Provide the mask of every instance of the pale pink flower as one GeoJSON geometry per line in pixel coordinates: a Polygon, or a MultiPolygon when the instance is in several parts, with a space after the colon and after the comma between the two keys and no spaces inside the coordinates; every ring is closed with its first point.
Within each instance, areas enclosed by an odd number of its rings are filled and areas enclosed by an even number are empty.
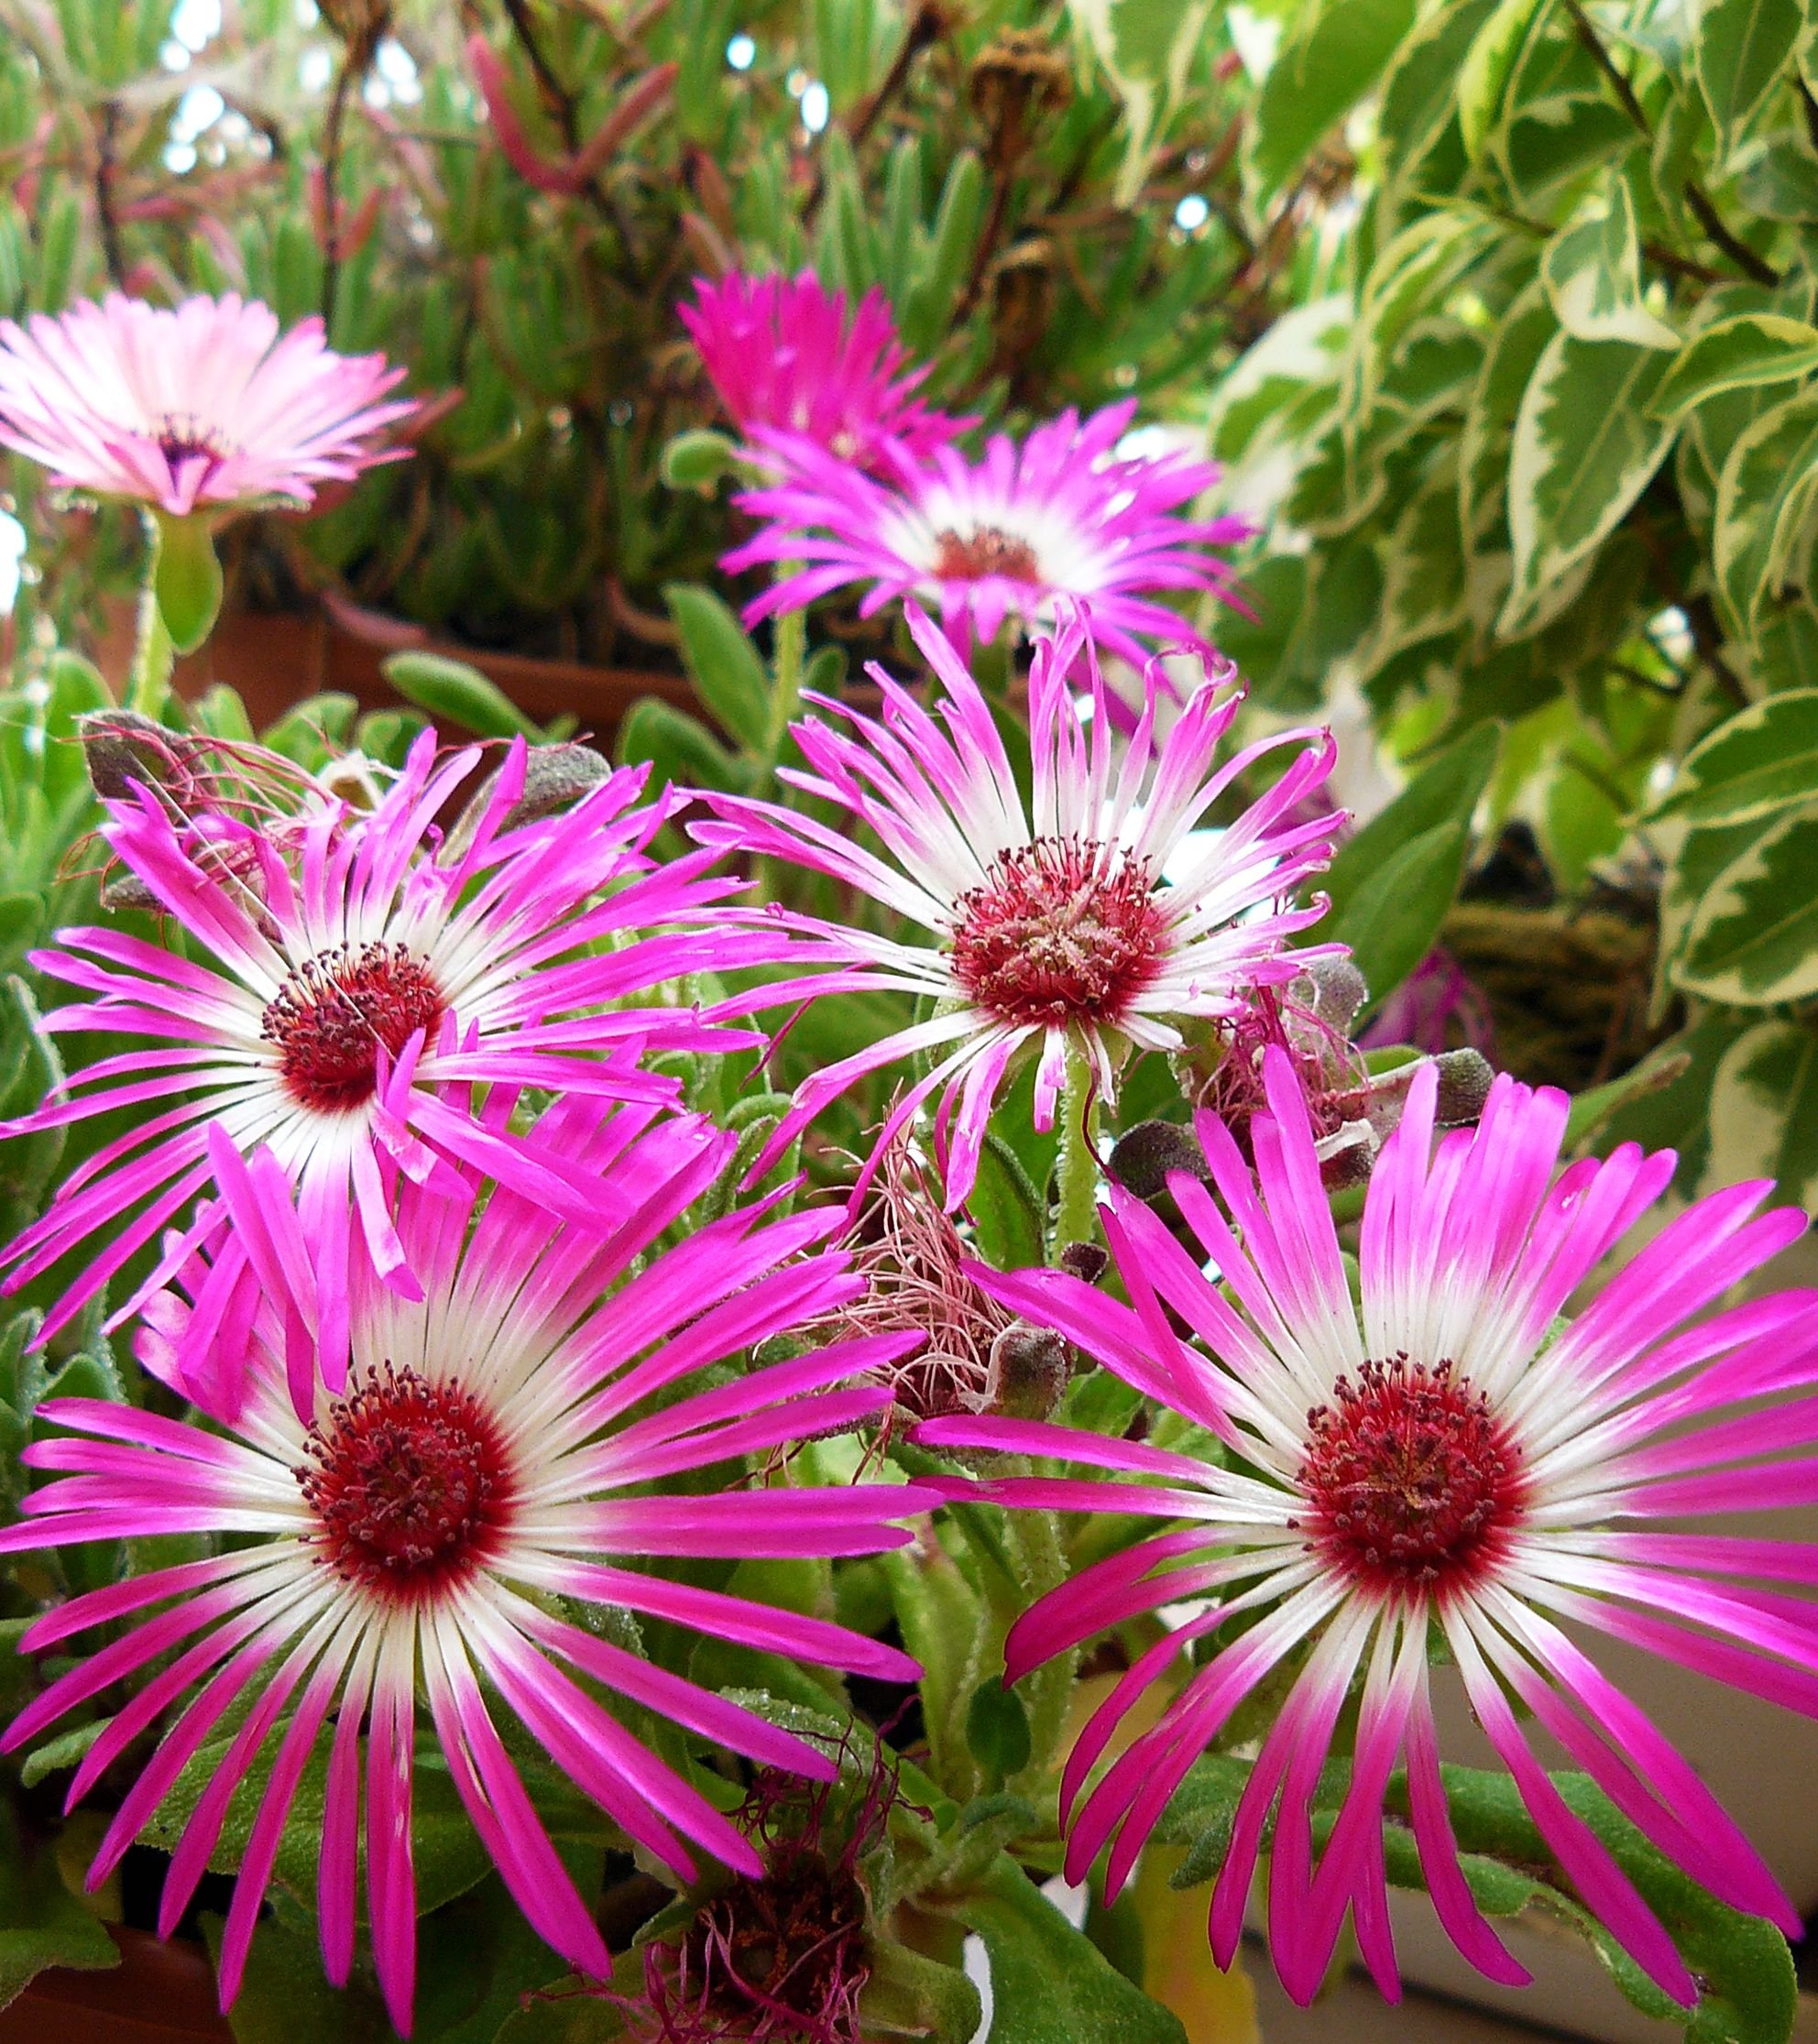
{"type": "Polygon", "coordinates": [[[1041,1599],[1012,1629],[1005,1656],[1013,1678],[1094,1634],[1168,1606],[1194,1612],[1135,1659],[1084,1728],[1062,1775],[1072,1879],[1109,1846],[1107,1890],[1118,1890],[1188,1769],[1267,1681],[1285,1685],[1236,1815],[1210,1911],[1213,1954],[1231,1962],[1270,1815],[1269,1937],[1284,1984],[1303,2003],[1317,1991],[1349,1907],[1362,1954],[1385,1995],[1397,1993],[1382,1855],[1385,1794],[1398,1767],[1421,1869],[1441,1921],[1463,1954],[1495,1980],[1527,1979],[1471,1897],[1450,1828],[1431,1702],[1433,1643],[1443,1642],[1478,1720],[1572,1888],[1652,1981],[1686,2006],[1698,1992],[1671,1939],[1611,1853],[1552,1785],[1518,1712],[1557,1743],[1658,1849],[1723,1901],[1798,1933],[1799,1914],[1694,1770],[1588,1656],[1573,1633],[1604,1635],[1818,1716],[1818,1622],[1813,1603],[1777,1586],[1818,1586],[1818,1547],[1802,1541],[1680,1530],[1676,1521],[1818,1502],[1818,1293],[1785,1291],[1712,1313],[1727,1291],[1806,1231],[1801,1210],[1756,1211],[1772,1187],[1763,1180],[1711,1194],[1663,1227],[1568,1320],[1566,1305],[1669,1187],[1676,1159],[1630,1144],[1558,1171],[1571,1101],[1498,1077],[1477,1126],[1433,1140],[1438,1072],[1423,1067],[1368,1186],[1353,1293],[1320,1174],[1307,1109],[1284,1052],[1265,1055],[1269,1112],[1251,1120],[1255,1175],[1216,1116],[1197,1120],[1217,1198],[1190,1173],[1167,1181],[1195,1242],[1187,1249],[1144,1203],[1114,1189],[1102,1216],[1131,1306],[1057,1273],[975,1273],[980,1285],[1218,1439],[1227,1462],[1051,1426],[955,1416],[917,1429],[924,1443],[1068,1460],[1135,1481],[1008,1476],[949,1490],[1005,1503],[1175,1520],[1041,1599]],[[1354,1754],[1342,1809],[1315,1865],[1311,1799],[1348,1699],[1355,1698],[1354,1754]],[[1090,1784],[1132,1710],[1157,1682],[1170,1691],[1159,1717],[1090,1784]]]}
{"type": "Polygon", "coordinates": [[[260,302],[195,296],[170,310],[115,294],[73,306],[61,316],[0,322],[0,443],[44,465],[59,486],[140,503],[172,517],[281,500],[306,507],[320,482],[352,480],[374,464],[399,457],[382,444],[383,431],[416,409],[410,400],[385,398],[405,373],[378,354],[345,357],[326,347],[322,322],[312,316],[281,334],[277,316],[260,302]]]}
{"type": "MultiPolygon", "coordinates": [[[[761,1764],[826,1780],[837,1771],[826,1752],[559,1613],[557,1599],[615,1607],[752,1648],[897,1682],[918,1676],[907,1656],[838,1626],[652,1571],[651,1558],[828,1557],[875,1552],[907,1541],[896,1522],[932,1503],[932,1493],[898,1485],[747,1487],[742,1463],[882,1417],[889,1392],[846,1385],[890,1360],[903,1338],[849,1341],[677,1396],[686,1381],[839,1306],[858,1290],[842,1254],[816,1250],[839,1216],[736,1210],[663,1251],[657,1240],[729,1164],[735,1140],[699,1124],[571,1097],[519,1141],[545,1168],[572,1165],[597,1187],[593,1226],[561,1225],[534,1201],[463,1169],[433,1186],[398,1182],[395,1226],[425,1284],[414,1302],[356,1266],[350,1368],[331,1394],[316,1358],[326,1277],[268,1151],[225,1170],[223,1201],[256,1269],[244,1404],[203,1426],[97,1399],[51,1399],[38,1415],[67,1432],[26,1448],[26,1462],[58,1477],[27,1496],[25,1521],[0,1533],[0,1554],[175,1533],[219,1538],[223,1549],[82,1594],[37,1619],[20,1647],[42,1653],[104,1625],[104,1642],[49,1682],[0,1740],[16,1749],[88,1700],[136,1682],[75,1769],[71,1808],[160,1722],[164,1732],[110,1818],[88,1878],[104,1881],[206,1739],[233,1734],[176,1843],[160,1903],[161,1935],[180,1920],[214,1849],[234,1793],[268,1756],[222,1939],[217,1974],[224,2006],[234,2000],[284,1828],[312,1755],[327,1741],[318,1879],[320,1938],[329,1977],[345,1984],[354,1958],[362,1831],[373,1960],[394,2025],[409,2031],[416,1968],[411,1812],[420,1696],[454,1784],[503,1881],[536,1929],[570,1965],[603,1978],[611,1956],[532,1806],[496,1722],[502,1711],[645,1852],[689,1882],[700,1850],[752,1876],[762,1864],[749,1837],[600,1703],[593,1686],[761,1764]],[[290,1395],[300,1347],[313,1398],[301,1419],[290,1395]]],[[[149,1309],[140,1361],[168,1377],[174,1336],[192,1309],[170,1294],[149,1309]]],[[[198,1256],[182,1282],[200,1299],[211,1274],[198,1256]]]]}

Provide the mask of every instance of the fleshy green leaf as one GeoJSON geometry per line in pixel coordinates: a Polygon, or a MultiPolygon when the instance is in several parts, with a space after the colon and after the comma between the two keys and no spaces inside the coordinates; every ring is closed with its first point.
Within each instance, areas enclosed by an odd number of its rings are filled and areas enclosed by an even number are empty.
{"type": "Polygon", "coordinates": [[[652,768],[648,792],[653,794],[665,785],[735,792],[743,784],[742,766],[700,721],[653,696],[636,701],[619,726],[617,754],[621,763],[648,760],[652,768]]]}
{"type": "Polygon", "coordinates": [[[897,2036],[929,2039],[932,2044],[971,2044],[983,2016],[978,1991],[965,1973],[892,1940],[884,1940],[872,1951],[871,1973],[860,1997],[860,2033],[869,2039],[897,2036]]]}
{"type": "Polygon", "coordinates": [[[1502,741],[1501,727],[1493,723],[1478,725],[1429,762],[1394,801],[1344,843],[1321,883],[1331,901],[1333,917],[1342,916],[1388,862],[1418,838],[1448,822],[1466,827],[1495,770],[1502,741]]]}
{"type": "Polygon", "coordinates": [[[103,1924],[63,1883],[49,1844],[28,1845],[19,1835],[10,1807],[0,1803],[0,2009],[10,2004],[38,1973],[51,1967],[104,1971],[119,1964],[119,1953],[103,1924]]]}
{"type": "Polygon", "coordinates": [[[965,1716],[969,1751],[993,1778],[1009,1779],[1029,1765],[1032,1748],[1028,1719],[1020,1698],[996,1676],[987,1676],[975,1687],[965,1716]]]}
{"type": "MultiPolygon", "coordinates": [[[[1675,1868],[1582,1775],[1567,1773],[1551,1777],[1563,1800],[1608,1850],[1672,1939],[1698,1984],[1699,2000],[1690,2020],[1679,2014],[1689,2044],[1786,2044],[1797,2009],[1797,1985],[1784,1940],[1769,1924],[1724,1907],[1675,1868]]],[[[1599,1921],[1570,1893],[1511,1779],[1504,1774],[1447,1765],[1443,1770],[1451,1819],[1467,1876],[1482,1907],[1498,1916],[1538,1906],[1568,1920],[1587,1939],[1620,1989],[1635,2005],[1658,2016],[1674,2016],[1674,2006],[1636,1966],[1599,1921]]],[[[1419,1886],[1409,1831],[1393,1824],[1385,1830],[1391,1881],[1419,1886]]],[[[1391,1787],[1391,1808],[1407,1815],[1402,1792],[1391,1787]]]]}
{"type": "Polygon", "coordinates": [[[524,714],[480,671],[463,661],[422,651],[408,650],[393,654],[383,662],[383,672],[397,692],[439,722],[452,722],[481,738],[506,738],[520,735],[535,741],[542,736],[541,728],[524,714]]]}
{"type": "Polygon", "coordinates": [[[749,751],[762,749],[769,735],[771,684],[767,668],[729,607],[710,591],[691,585],[671,585],[664,593],[671,615],[681,634],[684,658],[701,700],[725,731],[749,751]]]}
{"type": "Polygon", "coordinates": [[[1186,2044],[1179,2018],[1152,2001],[1113,1967],[1100,1951],[1057,1909],[1013,1864],[1001,1855],[984,1882],[972,1891],[940,1900],[937,1907],[980,1936],[989,1958],[993,1998],[992,2044],[1186,2044]]]}
{"type": "Polygon", "coordinates": [[[1321,926],[1322,938],[1348,945],[1371,988],[1373,1004],[1395,990],[1431,949],[1462,876],[1468,836],[1462,823],[1441,823],[1399,848],[1352,897],[1343,913],[1329,918],[1321,926]]]}
{"type": "Polygon", "coordinates": [[[663,448],[661,467],[663,483],[674,490],[695,490],[708,495],[722,478],[738,471],[739,455],[736,444],[722,432],[700,428],[675,435],[663,448]]]}
{"type": "Polygon", "coordinates": [[[989,1131],[979,1160],[977,1179],[967,1207],[974,1224],[976,1250],[982,1259],[1000,1271],[1042,1264],[1046,1252],[1043,1207],[1033,1184],[1015,1153],[1002,1139],[989,1131]]]}

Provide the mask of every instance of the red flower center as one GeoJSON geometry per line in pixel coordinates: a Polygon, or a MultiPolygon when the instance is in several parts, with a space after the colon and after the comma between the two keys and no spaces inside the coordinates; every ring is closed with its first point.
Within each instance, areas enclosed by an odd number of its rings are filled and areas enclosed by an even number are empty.
{"type": "Polygon", "coordinates": [[[389,1365],[331,1406],[324,1421],[311,1425],[305,1448],[309,1459],[294,1471],[303,1496],[320,1522],[315,1537],[323,1558],[348,1580],[411,1600],[442,1588],[483,1559],[502,1523],[510,1492],[504,1452],[492,1419],[472,1394],[455,1385],[430,1383],[413,1371],[389,1365]]]}
{"type": "Polygon", "coordinates": [[[395,1058],[419,1028],[432,1037],[446,1006],[427,968],[401,946],[374,942],[355,955],[344,947],[317,956],[300,966],[265,1011],[260,1033],[278,1046],[283,1080],[293,1099],[322,1114],[347,1111],[365,1104],[376,1091],[378,1048],[395,1058]]]}
{"type": "Polygon", "coordinates": [[[181,463],[198,456],[203,456],[213,465],[217,465],[225,459],[231,451],[224,440],[213,429],[205,428],[192,416],[170,414],[161,420],[154,438],[161,454],[174,471],[181,463]]]}
{"type": "Polygon", "coordinates": [[[1058,1026],[1075,1019],[1115,1025],[1154,979],[1167,953],[1167,925],[1146,864],[1104,845],[1046,837],[999,857],[986,883],[959,899],[950,954],[954,977],[972,1004],[1002,1021],[1030,1026],[1058,1026]]]}
{"type": "Polygon", "coordinates": [[[1495,1558],[1500,1536],[1521,1508],[1525,1493],[1518,1449],[1483,1396],[1454,1377],[1451,1361],[1429,1368],[1402,1356],[1363,1364],[1357,1383],[1341,1375],[1331,1403],[1309,1413],[1310,1437],[1299,1479],[1311,1505],[1306,1526],[1330,1560],[1374,1590],[1390,1590],[1458,1582],[1495,1558]]]}
{"type": "Polygon", "coordinates": [[[1035,554],[1028,541],[988,525],[963,535],[951,528],[937,533],[935,574],[941,580],[977,580],[990,574],[1024,583],[1038,583],[1041,579],[1035,554]]]}

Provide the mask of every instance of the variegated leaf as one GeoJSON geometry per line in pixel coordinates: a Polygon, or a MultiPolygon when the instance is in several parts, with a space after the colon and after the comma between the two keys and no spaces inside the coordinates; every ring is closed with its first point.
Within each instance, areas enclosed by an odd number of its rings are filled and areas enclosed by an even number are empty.
{"type": "Polygon", "coordinates": [[[1690,921],[1682,948],[1670,975],[1685,991],[1737,1006],[1761,1006],[1805,999],[1818,993],[1818,895],[1812,880],[1818,868],[1818,810],[1791,811],[1769,824],[1705,889],[1690,921]]]}
{"type": "Polygon", "coordinates": [[[1719,1061],[1712,1084],[1707,1183],[1715,1186],[1764,1177],[1775,1179],[1779,1197],[1810,1208],[1818,1202],[1818,1032],[1801,1022],[1775,1020],[1759,1022],[1735,1041],[1719,1061]]]}
{"type": "Polygon", "coordinates": [[[1513,586],[1496,627],[1504,637],[1518,636],[1539,612],[1553,585],[1603,542],[1643,490],[1672,443],[1674,427],[1648,417],[1648,409],[1670,366],[1671,357],[1659,350],[1619,342],[1591,342],[1561,331],[1548,344],[1524,392],[1515,431],[1509,478],[1509,522],[1515,562],[1513,586]]]}
{"type": "Polygon", "coordinates": [[[1707,736],[1681,762],[1674,785],[1657,813],[1700,825],[1742,824],[1811,802],[1818,792],[1818,689],[1777,694],[1744,709],[1707,736]]]}
{"type": "Polygon", "coordinates": [[[1678,350],[1681,336],[1642,302],[1638,238],[1633,202],[1626,182],[1619,178],[1610,180],[1604,211],[1561,231],[1549,245],[1542,261],[1542,280],[1562,328],[1584,341],[1626,341],[1644,347],[1678,350]]]}

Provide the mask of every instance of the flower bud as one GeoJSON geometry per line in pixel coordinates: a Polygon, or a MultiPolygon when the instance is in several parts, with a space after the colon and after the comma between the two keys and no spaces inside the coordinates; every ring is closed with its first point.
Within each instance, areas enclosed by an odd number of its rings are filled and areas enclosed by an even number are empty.
{"type": "Polygon", "coordinates": [[[1000,1415],[1035,1420],[1046,1419],[1058,1405],[1072,1374],[1071,1346],[1058,1334],[1018,1320],[1000,1333],[991,1346],[990,1370],[987,1381],[988,1410],[1000,1415]]]}
{"type": "Polygon", "coordinates": [[[1183,1171],[1204,1181],[1210,1176],[1203,1153],[1191,1131],[1183,1125],[1158,1120],[1139,1123],[1123,1135],[1114,1145],[1110,1159],[1110,1175],[1135,1197],[1146,1200],[1159,1197],[1166,1189],[1168,1173],[1183,1171]]]}
{"type": "Polygon", "coordinates": [[[181,787],[188,777],[172,740],[176,736],[154,719],[125,707],[85,713],[76,720],[88,773],[96,795],[104,800],[132,800],[135,787],[171,790],[181,787]]]}

